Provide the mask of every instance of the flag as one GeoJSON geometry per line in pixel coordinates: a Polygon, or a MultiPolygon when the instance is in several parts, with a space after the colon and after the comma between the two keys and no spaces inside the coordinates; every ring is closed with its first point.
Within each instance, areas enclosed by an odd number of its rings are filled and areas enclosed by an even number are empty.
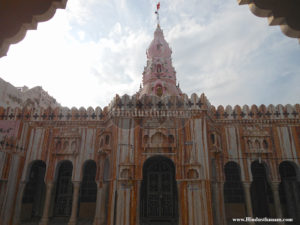
{"type": "Polygon", "coordinates": [[[157,12],[160,8],[160,1],[157,5],[157,12]]]}

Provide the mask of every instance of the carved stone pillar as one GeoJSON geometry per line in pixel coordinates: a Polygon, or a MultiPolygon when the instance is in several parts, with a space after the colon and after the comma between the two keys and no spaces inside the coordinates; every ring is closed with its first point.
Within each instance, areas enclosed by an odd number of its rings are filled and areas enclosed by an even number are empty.
{"type": "MultiPolygon", "coordinates": [[[[279,191],[279,186],[280,182],[275,182],[277,181],[273,182],[272,181],[271,186],[272,190],[274,199],[275,209],[276,214],[277,218],[281,218],[283,217],[282,215],[282,211],[280,202],[279,191]]],[[[279,225],[284,225],[284,222],[278,222],[279,225]]]]}
{"type": "Polygon", "coordinates": [[[42,218],[41,219],[39,225],[46,225],[48,224],[49,216],[49,212],[51,199],[52,191],[54,184],[54,182],[52,181],[50,181],[46,183],[46,193],[44,206],[42,218]]]}
{"type": "Polygon", "coordinates": [[[70,219],[68,223],[68,225],[76,225],[77,221],[77,215],[78,203],[79,195],[80,183],[82,182],[78,181],[73,181],[73,192],[72,209],[70,219]]]}
{"type": "MultiPolygon", "coordinates": [[[[245,195],[246,205],[247,213],[247,217],[249,217],[253,218],[253,213],[251,199],[250,186],[251,188],[251,182],[245,182],[247,181],[243,182],[243,186],[245,195]]],[[[250,225],[254,225],[256,223],[252,222],[249,222],[250,225]]]]}
{"type": "Polygon", "coordinates": [[[96,207],[94,220],[93,225],[100,225],[101,219],[101,213],[104,209],[102,204],[101,205],[103,198],[103,187],[99,187],[99,185],[97,189],[97,194],[96,207]]]}

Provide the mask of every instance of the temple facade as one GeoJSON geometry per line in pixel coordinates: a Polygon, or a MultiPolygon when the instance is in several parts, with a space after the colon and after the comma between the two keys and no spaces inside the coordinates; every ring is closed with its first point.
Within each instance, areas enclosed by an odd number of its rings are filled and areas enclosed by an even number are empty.
{"type": "MultiPolygon", "coordinates": [[[[193,94],[189,97],[181,91],[176,80],[176,72],[172,65],[171,50],[164,37],[162,29],[158,25],[154,33],[154,38],[147,50],[147,61],[142,78],[143,84],[135,95],[116,96],[106,108],[71,109],[50,104],[57,104],[55,100],[43,101],[47,105],[29,104],[14,106],[1,102],[0,113],[0,225],[19,225],[23,224],[48,225],[54,224],[133,225],[225,225],[236,224],[233,219],[249,219],[248,224],[255,224],[250,218],[271,218],[288,219],[286,223],[282,220],[279,224],[300,224],[300,172],[299,168],[300,146],[300,105],[239,106],[213,107],[204,94],[193,94]]],[[[268,222],[258,224],[273,224],[268,222]]]]}

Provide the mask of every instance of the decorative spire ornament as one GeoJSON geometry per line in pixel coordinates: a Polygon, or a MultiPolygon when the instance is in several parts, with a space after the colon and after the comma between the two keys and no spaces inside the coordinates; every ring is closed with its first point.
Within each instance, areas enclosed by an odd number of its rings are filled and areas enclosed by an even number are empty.
{"type": "Polygon", "coordinates": [[[156,9],[155,13],[157,16],[157,25],[160,26],[159,13],[160,6],[160,2],[158,2],[157,6],[156,4],[157,10],[156,9]]]}

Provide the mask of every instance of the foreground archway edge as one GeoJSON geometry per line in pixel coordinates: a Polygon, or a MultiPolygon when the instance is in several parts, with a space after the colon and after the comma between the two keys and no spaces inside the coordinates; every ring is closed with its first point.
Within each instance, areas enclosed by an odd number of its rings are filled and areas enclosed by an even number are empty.
{"type": "Polygon", "coordinates": [[[272,0],[237,0],[239,5],[243,5],[248,4],[250,9],[253,14],[259,17],[267,17],[268,19],[269,25],[273,26],[274,25],[279,25],[282,32],[287,36],[293,38],[298,38],[300,44],[300,18],[299,14],[300,8],[300,1],[272,0]]]}
{"type": "Polygon", "coordinates": [[[53,17],[55,13],[58,8],[65,9],[67,0],[28,0],[24,1],[14,0],[0,0],[0,57],[6,56],[10,45],[20,42],[24,38],[26,34],[27,30],[36,30],[39,22],[47,21],[53,17]]]}

